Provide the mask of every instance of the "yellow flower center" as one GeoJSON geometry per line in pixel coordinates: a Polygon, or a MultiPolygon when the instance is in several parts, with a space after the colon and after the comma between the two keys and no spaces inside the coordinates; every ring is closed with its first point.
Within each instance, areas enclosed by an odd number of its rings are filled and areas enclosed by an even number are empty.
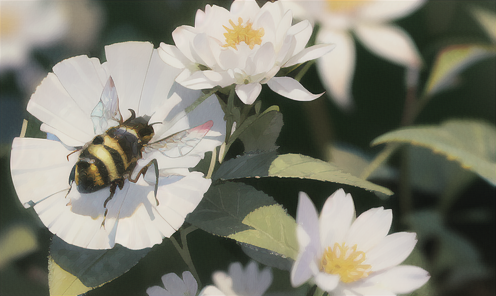
{"type": "Polygon", "coordinates": [[[252,23],[247,22],[245,26],[243,23],[243,20],[240,16],[238,19],[238,24],[235,24],[232,20],[228,20],[233,29],[231,29],[225,26],[222,26],[226,29],[227,33],[223,33],[226,39],[226,44],[223,45],[223,47],[231,47],[237,50],[236,46],[242,42],[245,42],[252,50],[255,45],[260,45],[262,41],[262,37],[264,36],[264,29],[262,28],[256,30],[252,28],[252,23]]]}
{"type": "Polygon", "coordinates": [[[333,12],[339,12],[346,13],[351,12],[358,8],[359,7],[364,5],[366,1],[367,0],[327,0],[327,8],[333,12]]]}
{"type": "Polygon", "coordinates": [[[368,276],[371,272],[371,266],[362,264],[366,258],[365,253],[361,251],[357,251],[357,244],[350,248],[343,243],[340,245],[336,242],[333,248],[329,247],[325,251],[321,261],[320,270],[330,274],[339,275],[342,282],[349,283],[359,280],[368,276]]]}
{"type": "Polygon", "coordinates": [[[19,20],[15,11],[8,11],[10,10],[3,7],[1,11],[0,12],[0,36],[7,36],[12,35],[18,31],[19,27],[19,20]]]}

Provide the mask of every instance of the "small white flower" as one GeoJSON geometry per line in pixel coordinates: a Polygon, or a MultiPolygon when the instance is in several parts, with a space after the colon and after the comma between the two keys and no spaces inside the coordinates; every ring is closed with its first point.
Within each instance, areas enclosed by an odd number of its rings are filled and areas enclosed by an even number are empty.
{"type": "Polygon", "coordinates": [[[146,291],[149,296],[195,296],[198,288],[198,284],[193,276],[189,271],[185,271],[182,275],[182,279],[178,277],[175,273],[170,273],[165,275],[161,277],[164,287],[157,286],[149,287],[146,291]]]}
{"type": "MultiPolygon", "coordinates": [[[[33,207],[49,230],[68,243],[85,248],[96,249],[107,249],[119,244],[131,249],[143,249],[161,243],[164,237],[169,237],[182,225],[187,214],[194,210],[212,182],[204,178],[202,173],[188,171],[203,158],[205,152],[210,151],[223,142],[225,135],[224,115],[215,96],[211,96],[189,113],[184,110],[201,96],[201,92],[185,89],[173,81],[178,71],[162,62],[152,44],[147,42],[127,42],[110,45],[105,48],[107,62],[100,64],[99,59],[77,56],[58,63],[38,87],[28,103],[27,110],[42,122],[41,130],[52,135],[49,139],[19,138],[14,139],[11,156],[11,174],[18,197],[25,207],[33,207]],[[115,123],[104,116],[95,120],[96,111],[108,94],[107,86],[112,80],[115,86],[111,90],[117,93],[118,99],[110,102],[117,103],[123,121],[131,117],[130,108],[139,117],[149,118],[148,124],[153,124],[154,134],[150,144],[181,131],[188,130],[206,123],[213,124],[201,140],[185,155],[167,156],[156,150],[144,150],[130,177],[135,178],[139,170],[156,158],[160,177],[155,177],[155,169],[150,169],[134,183],[127,178],[116,188],[114,197],[104,204],[110,195],[109,186],[90,193],[80,193],[76,182],[69,182],[74,167],[85,147],[115,123]],[[156,198],[154,190],[158,178],[158,188],[156,198]]],[[[103,164],[109,172],[113,170],[111,160],[103,164]]],[[[83,160],[90,164],[96,161],[87,158],[83,160]]],[[[99,174],[102,166],[96,166],[99,174]]]]}
{"type": "Polygon", "coordinates": [[[292,26],[292,12],[283,10],[281,6],[275,3],[266,3],[260,8],[254,0],[235,0],[229,10],[215,5],[207,5],[204,12],[198,9],[195,20],[195,26],[180,26],[172,33],[175,46],[162,43],[159,50],[160,56],[167,63],[184,71],[175,79],[184,86],[193,89],[205,89],[217,86],[225,87],[235,84],[236,95],[246,104],[252,104],[261,92],[262,84],[266,84],[276,93],[294,100],[304,101],[313,100],[322,94],[312,95],[297,81],[289,77],[274,77],[281,68],[293,66],[322,56],[332,49],[334,45],[322,44],[306,48],[305,47],[312,33],[312,25],[306,20],[292,26]]]}
{"type": "Polygon", "coordinates": [[[258,266],[255,262],[251,261],[244,269],[239,262],[232,263],[229,267],[229,274],[219,271],[215,272],[212,276],[215,286],[211,285],[207,286],[200,292],[199,296],[262,296],[271,284],[273,278],[271,269],[267,267],[260,271],[258,270],[258,266]]]}
{"type": "Polygon", "coordinates": [[[300,192],[297,214],[297,234],[300,250],[297,258],[291,270],[291,281],[293,286],[298,286],[310,280],[316,283],[319,288],[335,295],[357,296],[362,295],[393,295],[409,293],[425,284],[430,276],[424,269],[414,266],[398,265],[408,257],[417,242],[415,233],[400,232],[388,235],[392,220],[392,212],[381,207],[368,210],[355,219],[355,211],[352,196],[339,189],[326,200],[319,218],[314,205],[305,193],[300,192]]]}
{"type": "Polygon", "coordinates": [[[317,60],[317,67],[319,74],[331,96],[340,107],[348,108],[352,105],[351,90],[351,83],[355,66],[355,47],[352,32],[362,44],[374,53],[384,58],[401,65],[409,67],[416,68],[421,65],[421,58],[414,43],[406,32],[398,26],[387,22],[408,15],[420,7],[426,0],[406,0],[402,1],[390,0],[348,1],[336,0],[319,0],[305,1],[281,0],[282,6],[291,9],[295,12],[295,17],[302,19],[309,19],[321,25],[316,37],[318,43],[335,43],[336,47],[332,54],[323,56],[317,60]]]}

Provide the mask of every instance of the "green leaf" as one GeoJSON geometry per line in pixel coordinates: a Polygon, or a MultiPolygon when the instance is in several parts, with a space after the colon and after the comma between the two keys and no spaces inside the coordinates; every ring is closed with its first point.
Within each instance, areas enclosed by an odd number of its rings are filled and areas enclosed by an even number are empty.
{"type": "Polygon", "coordinates": [[[277,157],[271,164],[268,172],[268,176],[273,177],[298,178],[309,179],[332,182],[355,186],[371,191],[380,192],[389,195],[394,194],[391,190],[354,176],[341,170],[336,166],[334,164],[299,154],[285,154],[277,157]]]}
{"type": "Polygon", "coordinates": [[[448,160],[455,160],[464,168],[472,171],[485,179],[492,184],[496,186],[496,127],[490,124],[481,121],[469,120],[453,120],[447,121],[440,125],[432,125],[404,128],[387,133],[375,139],[371,144],[374,145],[393,142],[406,143],[431,149],[435,153],[446,156],[448,160]]]}
{"type": "Polygon", "coordinates": [[[294,260],[288,257],[283,257],[279,254],[273,252],[273,251],[263,248],[257,247],[253,245],[243,243],[239,243],[244,253],[253,259],[265,265],[282,270],[287,270],[287,271],[291,270],[294,260]]]}
{"type": "MultiPolygon", "coordinates": [[[[260,133],[253,130],[257,125],[259,129],[261,125],[268,120],[272,120],[271,117],[277,117],[276,113],[279,113],[279,106],[272,106],[267,108],[263,113],[250,116],[243,121],[241,125],[237,126],[236,129],[230,137],[228,142],[226,146],[226,152],[234,141],[240,137],[244,133],[248,130],[248,134],[245,136],[245,140],[251,139],[250,135],[257,135],[253,133],[260,133]],[[271,115],[262,120],[261,124],[255,124],[258,120],[265,117],[267,113],[272,113],[271,115]],[[254,125],[254,127],[251,126],[254,125]]],[[[274,136],[273,132],[277,131],[277,125],[273,131],[264,137],[265,139],[269,136],[275,137],[274,136]]],[[[249,142],[248,145],[256,145],[256,143],[251,144],[249,142]]],[[[262,145],[263,147],[271,144],[269,143],[266,145],[262,145]]],[[[278,131],[276,136],[275,134],[276,139],[278,135],[278,131]]],[[[282,115],[281,117],[281,125],[282,123],[282,115]]],[[[259,135],[263,137],[263,133],[259,135]]],[[[244,150],[249,151],[248,148],[244,150]]],[[[244,144],[246,148],[246,143],[244,143],[244,144]]],[[[248,146],[252,149],[253,147],[248,146]]],[[[255,146],[255,150],[257,149],[255,146]]]]}
{"type": "Polygon", "coordinates": [[[82,248],[68,244],[56,236],[54,236],[50,248],[50,254],[56,264],[79,280],[85,287],[97,287],[122,275],[139,262],[151,249],[133,250],[128,249],[116,243],[115,248],[104,250],[95,250],[82,248]]]}
{"type": "Polygon", "coordinates": [[[432,71],[425,88],[424,93],[425,96],[430,96],[450,86],[454,77],[466,68],[478,61],[496,54],[496,48],[493,46],[471,44],[473,45],[457,45],[446,48],[439,53],[437,57],[432,71]]]}
{"type": "Polygon", "coordinates": [[[239,139],[243,142],[244,146],[246,152],[253,151],[269,151],[278,148],[275,144],[283,125],[283,116],[278,110],[278,108],[272,107],[264,112],[239,135],[239,139]]]}
{"type": "Polygon", "coordinates": [[[286,213],[286,212],[281,206],[276,204],[259,208],[249,214],[243,219],[242,223],[252,228],[228,236],[237,241],[249,244],[273,251],[285,257],[296,259],[298,252],[298,242],[296,236],[296,223],[294,219],[286,213]]]}
{"type": "Polygon", "coordinates": [[[231,182],[224,183],[211,186],[196,209],[186,217],[186,221],[197,227],[215,235],[224,236],[228,236],[234,233],[249,229],[250,227],[243,223],[243,219],[251,212],[260,207],[276,204],[274,199],[268,195],[250,186],[243,183],[231,182]]]}
{"type": "Polygon", "coordinates": [[[272,151],[270,152],[247,154],[223,162],[212,176],[212,180],[222,179],[223,180],[227,180],[245,178],[267,176],[270,165],[277,157],[277,151],[272,151]]]}
{"type": "Polygon", "coordinates": [[[474,17],[479,23],[486,33],[491,39],[493,43],[496,43],[496,14],[493,13],[489,10],[482,9],[477,7],[472,7],[471,11],[474,17]]]}
{"type": "MultiPolygon", "coordinates": [[[[357,148],[346,145],[333,145],[328,148],[329,157],[334,165],[355,176],[359,177],[370,164],[374,157],[357,148]]],[[[368,179],[377,179],[390,180],[395,178],[395,171],[384,163],[372,172],[368,179]]]]}
{"type": "Polygon", "coordinates": [[[92,287],[88,287],[83,284],[78,278],[63,269],[49,256],[48,271],[49,269],[49,287],[50,295],[55,296],[65,296],[74,295],[74,296],[82,294],[92,289],[92,287]]]}

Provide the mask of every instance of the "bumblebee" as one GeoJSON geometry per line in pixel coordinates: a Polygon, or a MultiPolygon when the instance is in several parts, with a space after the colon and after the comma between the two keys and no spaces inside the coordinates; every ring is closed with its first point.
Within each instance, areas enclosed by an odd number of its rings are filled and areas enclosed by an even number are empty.
{"type": "Polygon", "coordinates": [[[146,173],[149,168],[153,166],[155,173],[155,199],[158,206],[159,203],[157,196],[159,171],[157,160],[153,159],[132,178],[133,173],[139,159],[143,157],[143,153],[150,153],[157,150],[166,156],[173,157],[186,155],[195,147],[212,127],[213,122],[209,121],[199,126],[172,135],[166,138],[150,143],[154,135],[153,124],[148,124],[150,116],[144,116],[136,117],[135,110],[129,109],[132,116],[123,122],[119,109],[118,97],[112,77],[109,78],[99,102],[93,110],[91,115],[96,135],[92,141],[77,149],[67,156],[67,159],[73,153],[81,151],[77,161],[72,169],[69,179],[70,187],[75,181],[77,190],[81,193],[92,193],[110,187],[110,193],[103,205],[105,209],[103,227],[108,210],[106,205],[115,195],[117,188],[122,190],[126,180],[136,183],[142,175],[146,173]],[[108,125],[115,125],[107,129],[108,125]]]}

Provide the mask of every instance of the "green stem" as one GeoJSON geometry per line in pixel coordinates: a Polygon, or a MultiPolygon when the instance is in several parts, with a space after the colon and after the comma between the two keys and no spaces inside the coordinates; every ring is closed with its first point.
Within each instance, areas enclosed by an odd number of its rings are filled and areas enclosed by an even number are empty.
{"type": "Polygon", "coordinates": [[[211,90],[200,97],[192,104],[185,109],[185,113],[187,114],[192,111],[205,100],[208,98],[220,89],[220,87],[214,87],[216,88],[212,88],[211,90]]]}
{"type": "Polygon", "coordinates": [[[188,267],[188,268],[197,281],[199,287],[203,286],[202,285],[200,279],[192,261],[187,242],[187,240],[186,236],[191,232],[197,229],[195,228],[197,227],[192,226],[184,230],[182,229],[179,230],[181,238],[182,246],[182,248],[179,244],[175,238],[171,236],[171,238],[170,239],[176,249],[181,257],[188,267]]]}
{"type": "Polygon", "coordinates": [[[323,296],[326,292],[317,286],[315,291],[313,295],[314,296],[323,296]]]}
{"type": "Polygon", "coordinates": [[[395,143],[390,143],[385,146],[385,147],[369,164],[364,170],[360,176],[360,178],[361,178],[365,180],[378,168],[385,162],[400,145],[401,144],[395,143]]]}
{"type": "Polygon", "coordinates": [[[315,60],[310,60],[312,61],[307,62],[304,66],[298,73],[295,77],[294,79],[298,81],[300,81],[302,78],[310,68],[315,62],[315,60]]]}
{"type": "Polygon", "coordinates": [[[234,86],[230,91],[228,98],[227,105],[227,111],[228,113],[226,117],[226,136],[225,143],[228,143],[230,137],[232,132],[232,128],[234,121],[234,117],[233,112],[234,108],[235,90],[234,86]]]}

